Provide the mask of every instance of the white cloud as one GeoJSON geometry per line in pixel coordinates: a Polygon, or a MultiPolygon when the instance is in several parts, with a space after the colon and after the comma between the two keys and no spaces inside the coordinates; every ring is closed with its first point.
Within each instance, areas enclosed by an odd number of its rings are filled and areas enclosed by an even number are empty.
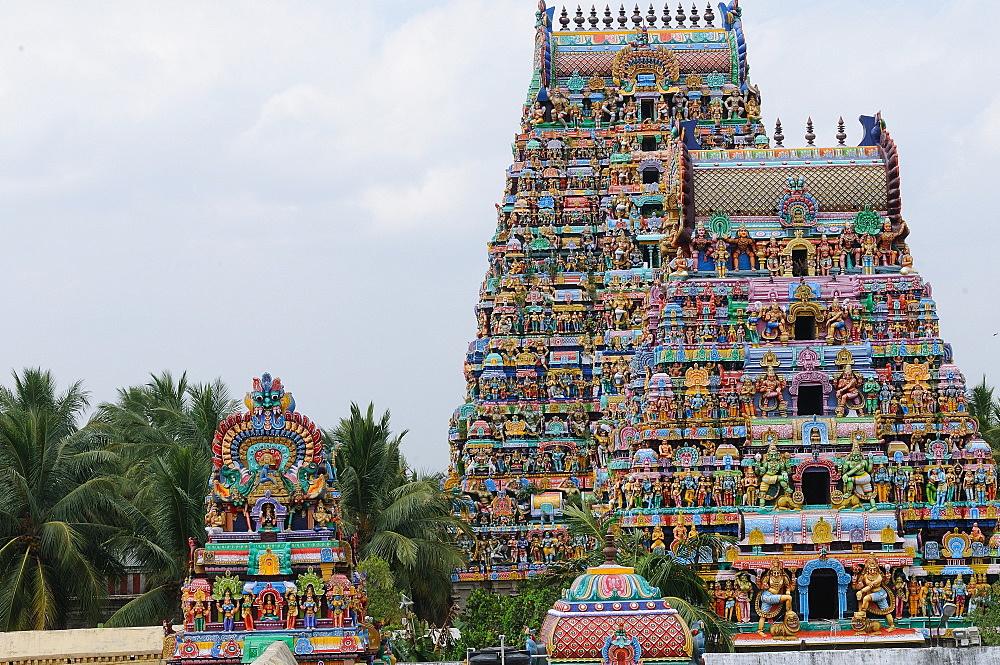
{"type": "MultiPolygon", "coordinates": [[[[495,214],[530,72],[535,0],[341,3],[248,1],[237,4],[192,2],[19,3],[7,6],[0,28],[0,231],[9,286],[0,297],[4,311],[18,313],[0,348],[0,367],[50,366],[64,382],[84,377],[98,400],[113,398],[115,387],[144,380],[149,371],[188,369],[194,378],[224,377],[239,395],[250,377],[266,370],[283,377],[306,413],[327,425],[345,413],[351,399],[392,409],[397,427],[412,429],[406,449],[418,467],[446,463],[445,427],[465,388],[461,370],[495,214]]],[[[783,118],[788,145],[802,145],[805,117],[812,115],[821,141],[832,142],[838,115],[844,115],[852,141],[858,134],[857,115],[881,109],[900,148],[904,204],[917,266],[933,283],[945,333],[968,375],[987,372],[1000,384],[993,332],[1000,331],[1000,312],[989,280],[977,277],[994,262],[995,187],[989,167],[1000,136],[1000,101],[986,85],[1000,71],[1000,46],[969,27],[1000,20],[1000,3],[967,0],[924,4],[918,11],[901,3],[752,0],[742,3],[753,79],[762,87],[766,121],[783,118]]]]}

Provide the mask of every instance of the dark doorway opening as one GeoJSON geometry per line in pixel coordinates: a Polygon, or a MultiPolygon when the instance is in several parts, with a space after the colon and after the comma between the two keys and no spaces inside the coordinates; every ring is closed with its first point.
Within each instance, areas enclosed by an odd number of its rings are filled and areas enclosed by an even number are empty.
{"type": "Polygon", "coordinates": [[[643,151],[648,152],[656,150],[656,136],[643,136],[641,141],[643,142],[641,146],[643,151]]]}
{"type": "Polygon", "coordinates": [[[792,275],[796,277],[804,276],[808,276],[808,251],[805,249],[795,249],[791,251],[792,263],[792,275]]]}
{"type": "Polygon", "coordinates": [[[830,474],[827,468],[819,466],[813,466],[805,469],[802,476],[802,481],[801,485],[806,505],[830,505],[830,474]]]}
{"type": "Polygon", "coordinates": [[[649,120],[653,119],[654,104],[652,99],[643,99],[640,103],[640,108],[641,118],[644,120],[649,120]]]}
{"type": "Polygon", "coordinates": [[[798,387],[797,408],[797,416],[824,415],[824,403],[822,386],[818,385],[803,385],[798,387]]]}
{"type": "Polygon", "coordinates": [[[794,340],[814,340],[816,328],[815,317],[811,315],[798,315],[795,320],[794,335],[794,340]]]}
{"type": "Polygon", "coordinates": [[[649,184],[658,183],[660,180],[660,173],[657,169],[653,168],[648,168],[642,171],[642,180],[643,184],[649,184]]]}
{"type": "Polygon", "coordinates": [[[839,620],[839,593],[836,570],[827,568],[820,568],[812,572],[809,587],[809,621],[825,619],[839,620]]]}

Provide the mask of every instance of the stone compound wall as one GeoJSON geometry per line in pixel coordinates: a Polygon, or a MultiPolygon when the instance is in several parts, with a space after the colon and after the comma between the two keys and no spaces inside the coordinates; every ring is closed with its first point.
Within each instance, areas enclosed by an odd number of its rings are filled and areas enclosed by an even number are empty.
{"type": "Polygon", "coordinates": [[[132,628],[108,628],[18,632],[0,633],[0,665],[72,665],[78,663],[113,664],[124,663],[143,663],[147,665],[163,665],[163,630],[161,626],[132,628]]]}
{"type": "Polygon", "coordinates": [[[859,650],[835,650],[735,653],[708,653],[704,655],[706,665],[843,665],[847,663],[872,665],[1000,665],[1000,647],[974,647],[970,648],[922,648],[904,649],[886,648],[859,650]]]}

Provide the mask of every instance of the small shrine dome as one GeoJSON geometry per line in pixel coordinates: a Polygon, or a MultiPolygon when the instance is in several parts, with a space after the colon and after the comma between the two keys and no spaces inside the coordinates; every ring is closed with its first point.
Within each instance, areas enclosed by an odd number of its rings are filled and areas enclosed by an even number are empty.
{"type": "Polygon", "coordinates": [[[975,456],[975,452],[979,451],[982,457],[988,457],[992,456],[992,449],[988,443],[980,438],[976,438],[968,442],[965,447],[965,451],[975,456]]]}
{"type": "Polygon", "coordinates": [[[492,436],[493,430],[491,425],[486,421],[482,419],[476,419],[469,428],[468,433],[469,438],[487,438],[492,436]]]}
{"type": "Polygon", "coordinates": [[[691,658],[693,642],[689,628],[679,614],[644,577],[635,573],[634,568],[621,566],[614,561],[617,551],[613,543],[613,537],[609,532],[604,552],[607,560],[602,565],[590,568],[577,578],[548,612],[539,635],[547,646],[550,662],[604,662],[629,663],[688,662],[691,658]]]}
{"type": "Polygon", "coordinates": [[[663,373],[655,373],[650,378],[648,382],[648,390],[647,394],[648,398],[671,396],[673,395],[672,386],[672,378],[669,374],[663,373]]]}

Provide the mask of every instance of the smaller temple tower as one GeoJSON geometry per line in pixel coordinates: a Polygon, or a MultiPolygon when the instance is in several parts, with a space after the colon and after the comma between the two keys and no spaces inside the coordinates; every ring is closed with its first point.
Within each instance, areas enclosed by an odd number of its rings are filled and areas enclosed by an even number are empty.
{"type": "Polygon", "coordinates": [[[352,665],[380,648],[380,633],[365,621],[367,598],[364,576],[354,570],[351,546],[342,538],[338,491],[331,485],[336,478],[333,449],[324,444],[319,426],[295,410],[295,401],[279,380],[266,373],[254,380],[253,389],[245,398],[247,410],[221,421],[213,440],[213,469],[206,505],[206,545],[198,549],[191,541],[191,566],[181,594],[185,633],[167,636],[164,652],[171,664],[251,662],[273,642],[285,641],[299,663],[352,665]]]}

